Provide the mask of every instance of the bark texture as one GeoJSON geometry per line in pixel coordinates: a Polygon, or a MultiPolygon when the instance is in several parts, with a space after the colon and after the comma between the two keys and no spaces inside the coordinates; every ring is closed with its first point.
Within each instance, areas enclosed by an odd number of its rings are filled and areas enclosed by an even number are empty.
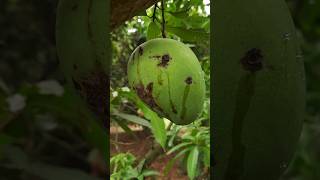
{"type": "Polygon", "coordinates": [[[130,19],[139,13],[150,7],[158,1],[160,0],[112,0],[111,3],[111,30],[115,29],[117,27],[126,21],[130,19]]]}

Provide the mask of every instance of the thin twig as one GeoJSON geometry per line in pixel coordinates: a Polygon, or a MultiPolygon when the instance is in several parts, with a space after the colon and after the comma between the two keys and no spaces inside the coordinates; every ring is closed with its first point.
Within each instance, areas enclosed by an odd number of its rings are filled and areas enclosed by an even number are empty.
{"type": "Polygon", "coordinates": [[[154,9],[152,17],[152,21],[155,22],[156,17],[157,3],[154,5],[154,9]]]}

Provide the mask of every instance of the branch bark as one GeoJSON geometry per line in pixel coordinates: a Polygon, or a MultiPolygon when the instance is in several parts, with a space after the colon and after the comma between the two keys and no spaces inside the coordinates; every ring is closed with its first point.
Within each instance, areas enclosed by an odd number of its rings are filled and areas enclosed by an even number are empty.
{"type": "Polygon", "coordinates": [[[112,0],[111,3],[111,30],[113,30],[126,21],[130,19],[139,13],[155,4],[155,3],[159,1],[160,0],[112,0]]]}

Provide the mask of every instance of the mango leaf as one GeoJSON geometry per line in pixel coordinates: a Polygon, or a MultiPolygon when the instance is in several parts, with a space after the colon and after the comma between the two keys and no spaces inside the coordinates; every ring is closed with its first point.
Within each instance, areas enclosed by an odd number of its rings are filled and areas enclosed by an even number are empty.
{"type": "Polygon", "coordinates": [[[198,147],[194,147],[189,154],[188,158],[187,167],[188,176],[191,180],[195,178],[196,177],[197,169],[198,159],[199,155],[199,151],[198,147]]]}
{"type": "Polygon", "coordinates": [[[169,12],[171,15],[177,18],[185,18],[189,16],[188,11],[189,13],[190,8],[182,11],[170,12],[169,12]]]}
{"type": "Polygon", "coordinates": [[[157,115],[157,113],[150,109],[135,93],[131,92],[121,92],[121,95],[127,98],[132,101],[141,109],[144,114],[145,117],[151,121],[151,129],[154,136],[157,142],[164,148],[166,143],[167,138],[164,120],[157,115]]]}
{"type": "Polygon", "coordinates": [[[150,22],[147,30],[147,40],[149,40],[157,38],[161,33],[161,31],[157,24],[154,22],[150,22]]]}
{"type": "Polygon", "coordinates": [[[166,30],[171,33],[176,35],[183,39],[184,41],[191,42],[196,42],[209,41],[209,37],[210,37],[209,33],[206,32],[202,29],[187,29],[179,27],[173,27],[167,26],[166,30]]]}
{"type": "Polygon", "coordinates": [[[196,6],[200,6],[204,4],[203,0],[190,0],[191,5],[196,6]]]}
{"type": "Polygon", "coordinates": [[[194,14],[195,15],[189,16],[183,19],[184,24],[186,25],[187,29],[201,29],[203,28],[203,24],[208,22],[209,20],[210,22],[210,18],[208,17],[198,15],[194,14]]]}

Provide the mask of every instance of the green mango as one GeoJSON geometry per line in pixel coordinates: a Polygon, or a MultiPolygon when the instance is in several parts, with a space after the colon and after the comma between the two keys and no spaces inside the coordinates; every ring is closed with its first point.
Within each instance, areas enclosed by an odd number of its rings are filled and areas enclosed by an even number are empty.
{"type": "Polygon", "coordinates": [[[199,114],[202,110],[205,96],[205,88],[204,75],[199,62],[196,56],[189,47],[178,41],[170,39],[160,38],[156,39],[153,39],[142,44],[135,49],[130,58],[127,69],[129,85],[146,104],[161,115],[167,118],[176,124],[183,125],[188,124],[196,120],[199,114]]]}
{"type": "Polygon", "coordinates": [[[109,56],[109,37],[107,32],[108,22],[108,9],[109,5],[107,1],[103,0],[60,0],[58,5],[56,21],[56,33],[57,51],[60,62],[60,68],[64,74],[69,86],[72,86],[75,91],[80,94],[83,100],[89,105],[90,109],[102,119],[105,126],[109,123],[109,118],[107,114],[108,110],[109,73],[108,65],[111,60],[109,56]]]}
{"type": "Polygon", "coordinates": [[[295,28],[286,4],[283,0],[215,0],[213,6],[212,46],[213,50],[213,90],[213,120],[211,125],[213,136],[214,147],[212,157],[214,162],[213,175],[215,180],[275,180],[279,178],[288,166],[293,155],[300,135],[305,107],[305,80],[303,59],[299,47],[295,28]]]}
{"type": "MultiPolygon", "coordinates": [[[[109,71],[108,66],[112,58],[108,55],[110,51],[108,30],[109,24],[108,19],[110,6],[107,0],[59,0],[56,19],[56,42],[57,52],[59,59],[59,64],[67,82],[68,89],[73,89],[73,93],[77,95],[78,99],[73,102],[75,113],[80,113],[85,117],[79,121],[82,130],[84,130],[84,136],[88,138],[91,143],[101,149],[105,159],[109,158],[109,139],[108,134],[105,130],[109,125],[109,101],[108,96],[109,88],[109,71]],[[86,113],[82,112],[83,105],[87,105],[90,109],[101,121],[93,121],[93,119],[86,117],[86,113]],[[95,131],[96,129],[100,129],[100,133],[95,131]]],[[[109,171],[108,166],[106,171],[109,171]]],[[[73,101],[73,99],[68,100],[73,101]]]]}

